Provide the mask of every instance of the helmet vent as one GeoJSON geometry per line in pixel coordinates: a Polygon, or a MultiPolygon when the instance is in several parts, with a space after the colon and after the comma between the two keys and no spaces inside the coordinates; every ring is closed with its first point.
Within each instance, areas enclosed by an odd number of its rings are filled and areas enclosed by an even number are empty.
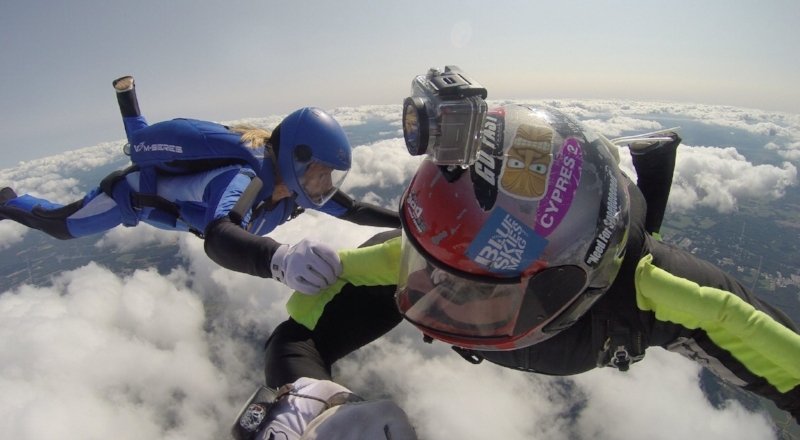
{"type": "Polygon", "coordinates": [[[559,266],[546,269],[534,276],[529,282],[520,310],[519,318],[515,327],[514,334],[524,333],[550,319],[584,290],[586,283],[586,273],[580,266],[559,266]]]}
{"type": "Polygon", "coordinates": [[[306,163],[310,161],[312,157],[312,152],[310,147],[306,145],[298,145],[294,150],[294,154],[295,160],[302,163],[306,163]]]}

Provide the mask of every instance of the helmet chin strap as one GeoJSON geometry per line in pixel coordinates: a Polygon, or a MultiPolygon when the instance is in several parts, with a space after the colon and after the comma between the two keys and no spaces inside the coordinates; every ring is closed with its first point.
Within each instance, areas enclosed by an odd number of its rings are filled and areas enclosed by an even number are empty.
{"type": "Polygon", "coordinates": [[[269,157],[272,164],[273,171],[275,178],[275,186],[279,183],[283,184],[283,178],[279,172],[278,161],[278,156],[280,145],[280,123],[273,130],[269,140],[264,146],[265,152],[269,157]]]}
{"type": "Polygon", "coordinates": [[[279,170],[278,161],[278,157],[280,145],[280,132],[281,124],[279,124],[272,130],[272,136],[265,146],[265,153],[268,154],[271,161],[275,180],[274,184],[274,188],[271,199],[271,203],[273,206],[278,202],[284,198],[291,197],[292,193],[284,183],[285,180],[279,170]]]}

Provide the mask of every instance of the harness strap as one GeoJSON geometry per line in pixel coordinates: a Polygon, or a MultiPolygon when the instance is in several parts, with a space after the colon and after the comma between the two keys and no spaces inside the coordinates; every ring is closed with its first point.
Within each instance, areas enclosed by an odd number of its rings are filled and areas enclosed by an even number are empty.
{"type": "Polygon", "coordinates": [[[326,406],[323,411],[333,407],[349,403],[362,402],[364,399],[354,393],[343,391],[338,392],[333,394],[326,399],[314,396],[303,394],[296,392],[294,385],[291,383],[281,386],[277,391],[275,401],[277,401],[289,395],[314,400],[322,403],[326,406]]]}
{"type": "Polygon", "coordinates": [[[139,165],[132,165],[122,170],[117,170],[111,173],[107,176],[101,181],[99,186],[102,192],[109,196],[109,197],[113,197],[113,188],[116,183],[121,180],[125,178],[128,174],[132,172],[139,171],[139,165]]]}
{"type": "Polygon", "coordinates": [[[150,207],[164,212],[178,219],[180,218],[180,211],[176,204],[160,196],[154,194],[136,193],[132,193],[132,204],[135,208],[150,207]]]}
{"type": "MultiPolygon", "coordinates": [[[[150,207],[157,211],[152,212],[149,217],[154,220],[176,227],[177,221],[182,220],[178,205],[162,197],[155,194],[151,194],[135,192],[131,194],[131,206],[135,209],[140,209],[144,207],[150,207]]],[[[186,223],[188,230],[199,238],[204,239],[203,231],[197,229],[186,223]]]]}
{"type": "Polygon", "coordinates": [[[247,212],[253,204],[258,194],[263,187],[263,183],[261,179],[257,177],[253,177],[248,185],[228,215],[235,224],[241,225],[245,217],[247,212]]]}
{"type": "Polygon", "coordinates": [[[642,339],[643,335],[639,330],[631,326],[621,317],[613,311],[614,307],[613,301],[604,301],[591,309],[593,344],[597,353],[596,367],[612,367],[624,372],[629,370],[630,365],[643,359],[645,355],[642,339]]]}
{"type": "MultiPolygon", "coordinates": [[[[146,192],[131,192],[131,208],[138,209],[149,207],[160,212],[151,214],[151,219],[174,226],[183,220],[178,205],[160,196],[146,192]]],[[[260,178],[249,173],[242,173],[252,178],[250,182],[228,215],[235,224],[241,225],[262,189],[264,184],[260,178]]],[[[129,173],[142,171],[139,165],[131,165],[125,169],[112,172],[101,181],[99,186],[101,191],[113,198],[113,189],[117,182],[125,178],[129,173]]],[[[257,217],[269,204],[262,200],[253,210],[252,218],[257,217]]],[[[305,211],[298,205],[294,204],[294,208],[288,220],[292,220],[305,211]]],[[[200,238],[204,238],[203,232],[187,225],[189,231],[200,238]]],[[[140,186],[143,184],[140,178],[140,186]]]]}

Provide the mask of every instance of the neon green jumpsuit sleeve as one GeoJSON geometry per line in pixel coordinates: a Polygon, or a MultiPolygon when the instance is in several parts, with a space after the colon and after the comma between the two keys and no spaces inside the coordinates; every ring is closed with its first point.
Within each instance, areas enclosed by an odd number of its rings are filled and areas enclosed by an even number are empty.
{"type": "Polygon", "coordinates": [[[290,316],[296,321],[313,330],[323,312],[325,305],[333,299],[347,283],[359,286],[363,285],[382,286],[397,284],[399,273],[401,245],[401,238],[397,237],[383,243],[363,248],[338,251],[343,267],[342,274],[337,281],[328,288],[312,296],[297,292],[293,293],[287,303],[286,308],[290,316]]]}
{"type": "Polygon", "coordinates": [[[676,276],[654,265],[652,255],[648,255],[638,263],[635,280],[637,304],[641,310],[653,311],[658,320],[676,323],[690,329],[702,329],[715,344],[729,352],[750,371],[766,380],[783,394],[800,384],[800,336],[730,292],[710,287],[703,287],[693,282],[676,276]]]}

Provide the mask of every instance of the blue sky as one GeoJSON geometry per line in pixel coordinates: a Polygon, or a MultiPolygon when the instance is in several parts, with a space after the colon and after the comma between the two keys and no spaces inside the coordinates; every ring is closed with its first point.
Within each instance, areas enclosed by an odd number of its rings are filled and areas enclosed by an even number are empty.
{"type": "Polygon", "coordinates": [[[436,65],[457,64],[488,88],[490,98],[596,98],[690,102],[730,105],[800,114],[800,52],[796,47],[800,34],[795,21],[800,15],[800,2],[770,1],[578,2],[536,1],[515,2],[437,1],[378,2],[370,1],[225,2],[198,1],[101,1],[71,2],[33,0],[1,3],[0,17],[0,169],[18,162],[124,138],[110,81],[127,73],[136,76],[141,108],[151,122],[182,116],[219,121],[288,113],[297,108],[312,105],[327,109],[370,104],[399,104],[407,94],[412,77],[436,65]]]}

